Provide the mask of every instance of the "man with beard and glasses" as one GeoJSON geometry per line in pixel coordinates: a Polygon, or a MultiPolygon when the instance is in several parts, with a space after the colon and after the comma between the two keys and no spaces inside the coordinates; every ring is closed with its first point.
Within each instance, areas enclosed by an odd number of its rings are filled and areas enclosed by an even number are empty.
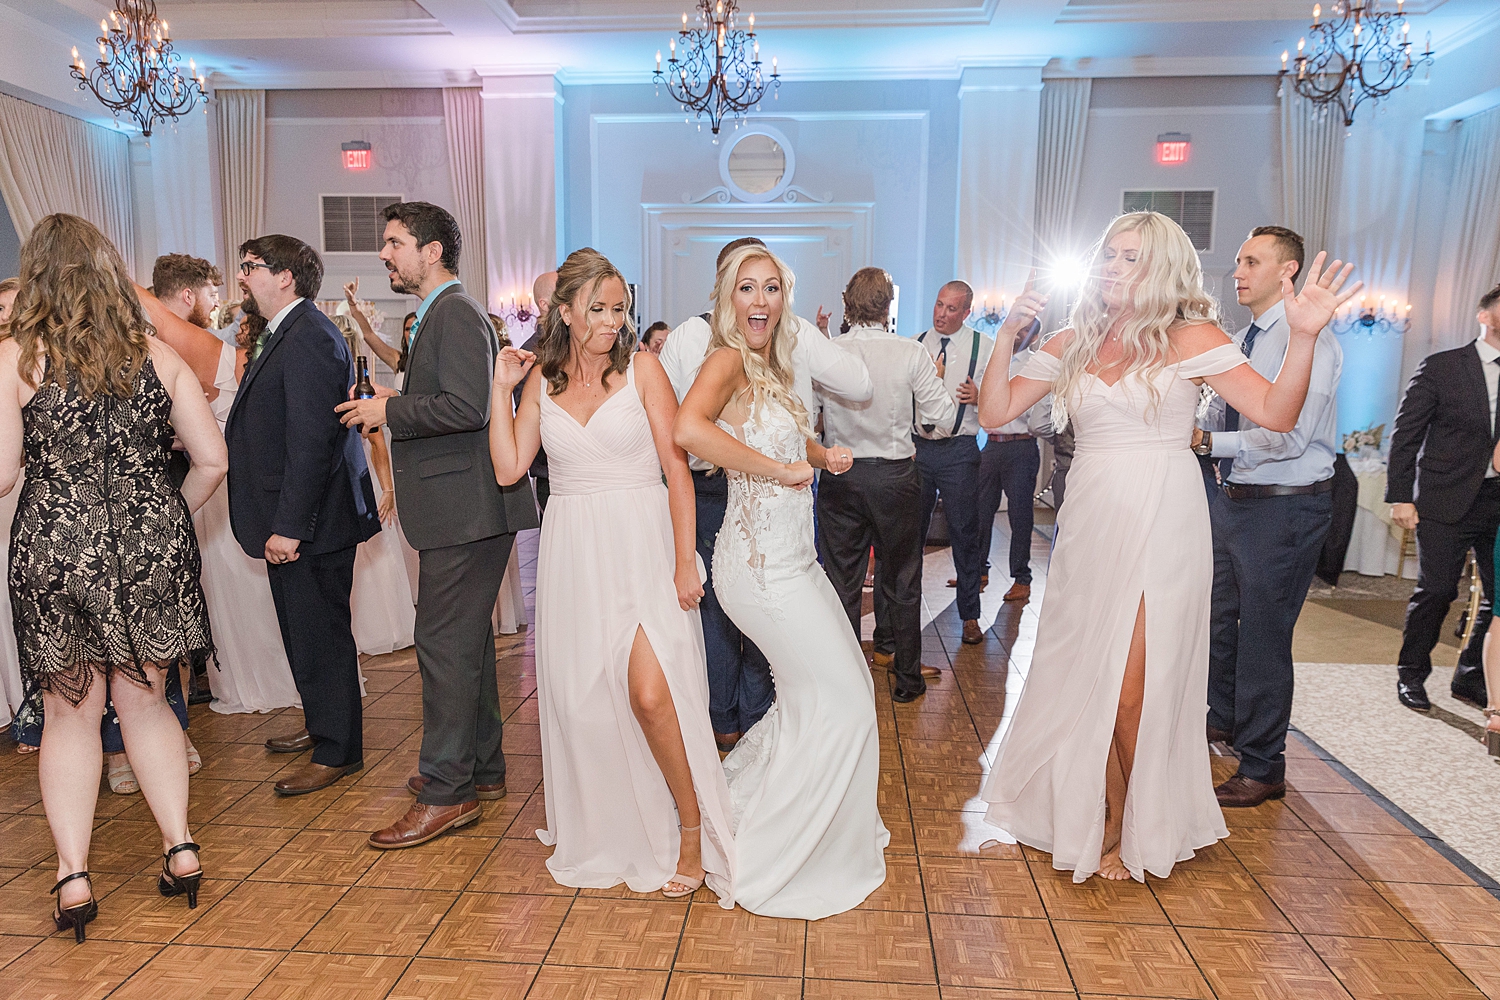
{"type": "Polygon", "coordinates": [[[418,801],[401,817],[369,838],[372,848],[391,849],[414,847],[481,818],[481,802],[505,796],[505,765],[491,617],[517,531],[537,526],[535,501],[527,482],[499,487],[488,446],[492,376],[499,345],[485,309],[465,293],[456,276],[463,238],[451,213],[427,202],[388,205],[381,258],[389,270],[392,291],[421,297],[408,351],[407,376],[402,393],[377,385],[375,398],[345,402],[338,407],[347,426],[390,426],[397,498],[404,530],[420,559],[415,639],[423,690],[423,733],[418,772],[407,782],[418,801]]]}
{"type": "Polygon", "coordinates": [[[229,505],[232,531],[249,557],[264,558],[285,651],[303,707],[306,727],[298,733],[266,740],[267,750],[292,753],[312,749],[311,760],[276,783],[277,794],[296,795],[317,791],[362,768],[362,716],[357,647],[352,633],[350,603],[356,547],[381,531],[374,494],[359,433],[341,425],[333,409],[346,398],[354,381],[353,362],[341,332],[313,303],[324,274],[322,261],[311,247],[290,236],[270,235],[243,243],[239,278],[245,312],[269,318],[255,345],[224,428],[230,456],[229,505]]]}

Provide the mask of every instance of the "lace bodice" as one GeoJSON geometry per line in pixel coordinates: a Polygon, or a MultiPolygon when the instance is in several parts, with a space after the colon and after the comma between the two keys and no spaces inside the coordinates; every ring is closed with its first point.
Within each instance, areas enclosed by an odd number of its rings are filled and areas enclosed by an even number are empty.
{"type": "MultiPolygon", "coordinates": [[[[715,545],[713,572],[716,580],[750,574],[757,594],[769,609],[775,606],[774,581],[803,571],[816,560],[813,532],[811,488],[787,488],[774,479],[728,471],[728,503],[726,515],[715,545]]],[[[717,424],[748,446],[777,461],[787,463],[806,460],[806,441],[792,416],[773,399],[760,407],[745,424],[737,428],[721,419],[717,424]]]]}

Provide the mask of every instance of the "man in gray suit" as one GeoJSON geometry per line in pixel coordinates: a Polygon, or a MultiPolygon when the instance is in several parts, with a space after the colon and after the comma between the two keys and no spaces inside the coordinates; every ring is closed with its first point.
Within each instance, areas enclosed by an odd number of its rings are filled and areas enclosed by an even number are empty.
{"type": "Polygon", "coordinates": [[[421,555],[415,640],[423,688],[423,737],[418,772],[407,784],[418,800],[402,818],[369,837],[371,846],[383,849],[412,847],[481,818],[480,801],[503,798],[505,768],[491,616],[517,530],[537,527],[535,501],[526,480],[512,487],[498,487],[488,448],[492,371],[498,347],[484,308],[464,292],[456,277],[462,238],[454,218],[441,207],[416,201],[388,206],[381,259],[387,266],[393,291],[422,297],[411,339],[404,393],[378,388],[378,397],[339,405],[345,425],[390,426],[396,490],[405,535],[421,555]]]}

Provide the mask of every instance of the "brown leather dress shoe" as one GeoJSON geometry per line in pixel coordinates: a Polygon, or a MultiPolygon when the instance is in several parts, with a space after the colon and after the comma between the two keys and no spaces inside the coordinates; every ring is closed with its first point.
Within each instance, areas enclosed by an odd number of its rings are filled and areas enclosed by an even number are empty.
{"type": "Polygon", "coordinates": [[[1008,590],[1002,599],[1005,602],[1028,602],[1031,594],[1031,586],[1028,584],[1014,583],[1008,590]]]}
{"type": "MultiPolygon", "coordinates": [[[[956,577],[948,579],[946,586],[949,588],[956,588],[958,585],[958,581],[956,577]]],[[[981,576],[981,591],[986,587],[989,581],[988,573],[981,576]]]]}
{"type": "Polygon", "coordinates": [[[1257,806],[1268,800],[1285,798],[1286,786],[1284,781],[1272,784],[1258,781],[1237,773],[1215,788],[1218,802],[1222,808],[1244,808],[1257,806]]]}
{"type": "Polygon", "coordinates": [[[962,644],[973,645],[984,643],[985,635],[984,631],[980,629],[977,620],[967,620],[963,622],[962,644]]]}
{"type": "Polygon", "coordinates": [[[346,775],[360,771],[363,767],[363,761],[348,765],[335,767],[309,762],[301,766],[294,772],[278,781],[274,787],[277,793],[284,796],[290,796],[310,793],[329,787],[346,775]]]}
{"type": "Polygon", "coordinates": [[[877,667],[883,667],[888,669],[892,666],[894,659],[894,655],[890,653],[886,653],[875,650],[872,654],[873,665],[877,667]]]}
{"type": "Polygon", "coordinates": [[[314,748],[315,742],[308,731],[304,728],[293,734],[287,736],[267,738],[264,745],[269,751],[279,753],[299,753],[314,748]]]}
{"type": "MultiPolygon", "coordinates": [[[[920,668],[921,676],[925,679],[941,678],[942,671],[936,667],[923,664],[920,668]]],[[[884,665],[889,673],[894,676],[896,672],[894,668],[893,657],[887,656],[884,665]]]]}
{"type": "Polygon", "coordinates": [[[1206,736],[1207,742],[1212,743],[1220,742],[1227,744],[1231,742],[1231,734],[1227,731],[1206,723],[1206,736]]]}
{"type": "Polygon", "coordinates": [[[476,800],[452,806],[443,806],[414,803],[406,813],[393,824],[371,835],[368,841],[371,846],[378,849],[398,849],[416,846],[432,840],[446,832],[479,820],[483,814],[480,802],[476,800]]]}
{"type": "MultiPolygon", "coordinates": [[[[497,784],[475,784],[476,792],[480,801],[490,801],[502,799],[507,795],[506,785],[502,782],[497,784]]],[[[414,795],[419,795],[430,779],[419,774],[410,776],[407,783],[407,790],[414,795]]]]}

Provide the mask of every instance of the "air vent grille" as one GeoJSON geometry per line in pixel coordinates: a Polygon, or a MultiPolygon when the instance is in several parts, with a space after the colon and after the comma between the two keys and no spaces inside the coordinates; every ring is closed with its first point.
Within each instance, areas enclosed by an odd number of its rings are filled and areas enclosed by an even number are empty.
{"type": "Polygon", "coordinates": [[[1122,212],[1155,211],[1172,218],[1183,228],[1198,252],[1212,251],[1215,202],[1216,191],[1211,190],[1189,190],[1185,191],[1125,191],[1122,200],[1122,212]]]}
{"type": "Polygon", "coordinates": [[[382,212],[388,205],[400,202],[402,198],[398,195],[322,195],[321,199],[323,234],[323,252],[328,253],[356,253],[379,252],[385,225],[382,212]]]}

